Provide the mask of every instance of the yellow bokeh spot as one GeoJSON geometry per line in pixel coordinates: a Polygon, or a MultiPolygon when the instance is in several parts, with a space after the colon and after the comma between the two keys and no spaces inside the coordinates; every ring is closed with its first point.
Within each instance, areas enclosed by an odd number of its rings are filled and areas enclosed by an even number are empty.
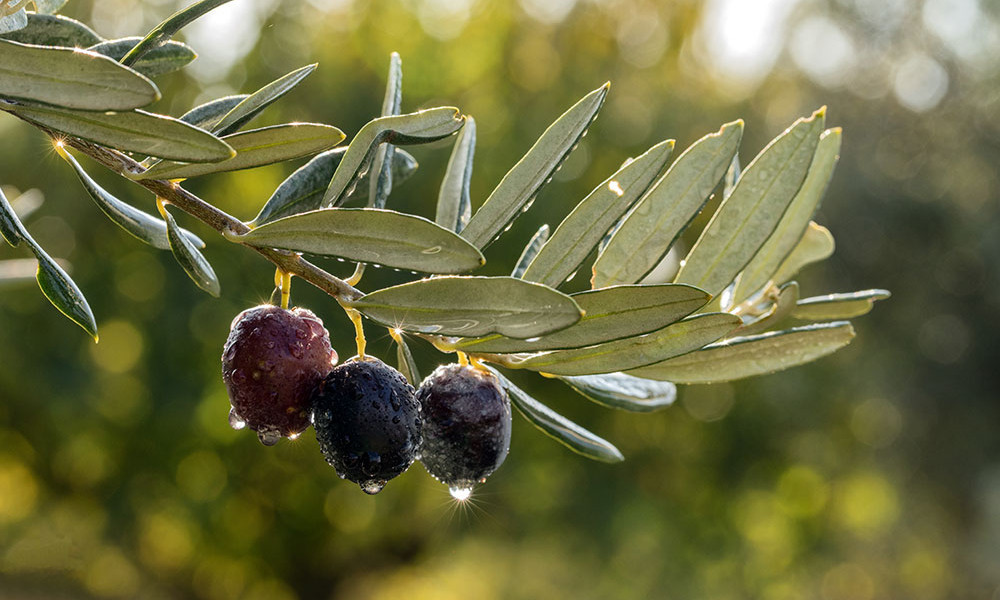
{"type": "Polygon", "coordinates": [[[33,511],[36,505],[39,490],[35,478],[26,465],[10,456],[0,454],[0,524],[18,521],[30,515],[33,511]]]}
{"type": "Polygon", "coordinates": [[[354,533],[363,531],[369,527],[375,516],[376,502],[370,497],[357,494],[356,486],[349,486],[343,485],[334,487],[327,495],[324,506],[324,513],[331,524],[340,531],[344,533],[354,533]]]}
{"type": "Polygon", "coordinates": [[[100,343],[88,346],[92,357],[97,366],[112,373],[123,373],[128,371],[136,365],[142,355],[144,343],[142,333],[135,327],[126,321],[116,320],[101,325],[101,339],[100,343]]]}
{"type": "Polygon", "coordinates": [[[162,512],[147,516],[141,524],[139,544],[140,548],[140,556],[145,563],[158,570],[174,571],[184,567],[191,557],[194,549],[194,543],[188,522],[172,514],[162,512]]]}
{"type": "Polygon", "coordinates": [[[194,501],[207,501],[215,499],[225,487],[227,482],[227,469],[217,454],[209,451],[197,451],[184,458],[178,465],[176,475],[176,481],[181,490],[194,501]]]}
{"type": "Polygon", "coordinates": [[[824,575],[821,587],[823,600],[872,600],[875,596],[875,586],[871,577],[861,566],[851,563],[843,563],[832,568],[824,575]]]}
{"type": "Polygon", "coordinates": [[[87,589],[96,595],[107,597],[132,598],[138,592],[141,582],[139,574],[135,568],[118,548],[108,548],[98,552],[86,568],[83,577],[83,582],[87,589]]]}
{"type": "Polygon", "coordinates": [[[839,484],[836,503],[837,514],[841,523],[858,535],[864,537],[873,537],[883,532],[895,522],[899,513],[898,497],[894,488],[878,474],[870,473],[854,476],[839,484]]]}
{"type": "Polygon", "coordinates": [[[779,479],[777,493],[781,507],[787,514],[797,517],[808,517],[813,516],[820,512],[826,504],[830,488],[821,476],[808,467],[798,465],[790,468],[783,473],[779,479]]]}

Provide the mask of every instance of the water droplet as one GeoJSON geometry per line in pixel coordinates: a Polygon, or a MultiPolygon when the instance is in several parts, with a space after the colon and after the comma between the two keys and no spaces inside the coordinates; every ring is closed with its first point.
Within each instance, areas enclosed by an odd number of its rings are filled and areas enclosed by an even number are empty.
{"type": "Polygon", "coordinates": [[[394,416],[392,419],[392,423],[395,424],[399,424],[400,420],[399,416],[394,416]]]}
{"type": "Polygon", "coordinates": [[[471,497],[472,489],[471,487],[459,486],[452,486],[448,488],[450,494],[456,501],[463,502],[467,500],[471,497]]]}
{"type": "Polygon", "coordinates": [[[266,446],[273,446],[280,440],[281,436],[277,430],[273,429],[268,429],[266,430],[258,431],[258,438],[261,443],[266,446]]]}
{"type": "Polygon", "coordinates": [[[231,409],[229,413],[229,423],[231,427],[235,430],[240,430],[246,427],[246,422],[238,414],[235,409],[231,409]]]}
{"type": "Polygon", "coordinates": [[[301,434],[297,433],[293,433],[295,434],[290,434],[288,437],[289,440],[295,440],[299,438],[301,434]]]}
{"type": "Polygon", "coordinates": [[[273,349],[275,346],[275,342],[273,341],[267,341],[266,344],[265,344],[268,349],[273,349]]]}
{"type": "Polygon", "coordinates": [[[241,369],[235,369],[232,374],[232,378],[235,383],[242,385],[246,380],[246,376],[245,372],[241,369]]]}
{"type": "Polygon", "coordinates": [[[378,494],[385,487],[386,483],[385,481],[377,480],[368,480],[370,481],[363,482],[359,484],[361,488],[366,494],[373,495],[378,494]]]}
{"type": "Polygon", "coordinates": [[[401,409],[401,405],[399,401],[395,399],[391,400],[391,405],[394,411],[398,411],[401,409]]]}
{"type": "Polygon", "coordinates": [[[302,359],[305,353],[302,342],[296,342],[289,345],[288,349],[292,356],[297,359],[302,359]]]}
{"type": "Polygon", "coordinates": [[[533,343],[538,341],[542,338],[539,336],[535,336],[537,337],[528,338],[524,340],[525,342],[529,343],[533,343]]]}
{"type": "MultiPolygon", "coordinates": [[[[305,329],[296,329],[296,336],[300,339],[305,339],[309,337],[310,333],[310,332],[305,329]]],[[[311,329],[311,324],[309,328],[311,329]]]]}
{"type": "Polygon", "coordinates": [[[442,248],[439,244],[438,246],[434,246],[429,248],[427,248],[421,251],[422,254],[436,254],[442,252],[442,248]]]}
{"type": "Polygon", "coordinates": [[[577,276],[578,271],[574,271],[573,273],[569,275],[565,281],[566,282],[568,282],[575,278],[576,274],[577,276]]]}

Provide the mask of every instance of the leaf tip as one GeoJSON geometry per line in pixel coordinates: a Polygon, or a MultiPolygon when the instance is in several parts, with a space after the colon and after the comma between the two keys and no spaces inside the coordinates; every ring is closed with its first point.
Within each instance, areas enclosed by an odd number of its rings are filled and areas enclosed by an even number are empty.
{"type": "Polygon", "coordinates": [[[824,119],[826,115],[827,107],[826,105],[823,105],[812,114],[812,118],[824,119]]]}

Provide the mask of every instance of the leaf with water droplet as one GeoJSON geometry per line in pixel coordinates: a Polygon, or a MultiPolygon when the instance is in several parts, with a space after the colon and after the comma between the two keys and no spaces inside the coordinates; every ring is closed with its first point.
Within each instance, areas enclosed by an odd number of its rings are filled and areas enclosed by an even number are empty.
{"type": "Polygon", "coordinates": [[[524,273],[524,278],[555,287],[559,285],[580,266],[607,232],[635,203],[646,192],[663,170],[674,146],[674,140],[667,140],[655,145],[637,158],[626,163],[585,197],[559,225],[548,242],[543,247],[524,273]]]}
{"type": "Polygon", "coordinates": [[[843,321],[795,328],[753,336],[732,338],[680,357],[630,371],[632,375],[681,384],[691,384],[725,382],[775,372],[804,364],[825,356],[848,344],[854,336],[854,330],[849,322],[843,321]]]}
{"type": "MultiPolygon", "coordinates": [[[[395,148],[393,144],[385,143],[378,147],[372,160],[372,165],[370,169],[368,207],[383,208],[392,189],[392,164],[395,148]]],[[[393,52],[390,57],[390,63],[386,89],[382,107],[381,116],[390,116],[399,115],[401,111],[402,77],[401,59],[398,53],[393,52]]]]}
{"type": "MultiPolygon", "coordinates": [[[[168,41],[161,46],[150,52],[131,65],[132,69],[148,77],[154,77],[181,69],[195,59],[197,55],[193,49],[185,44],[175,41],[168,41]]],[[[101,54],[115,60],[120,60],[142,39],[136,36],[118,39],[102,41],[87,48],[87,50],[101,54]]]]}
{"type": "Polygon", "coordinates": [[[805,232],[773,276],[774,282],[779,284],[787,281],[807,265],[821,261],[831,256],[835,248],[834,238],[826,228],[811,221],[805,232]]]}
{"type": "Polygon", "coordinates": [[[581,314],[580,308],[572,298],[548,287],[510,277],[435,277],[386,288],[373,292],[349,304],[367,316],[387,326],[415,332],[454,336],[477,336],[495,333],[518,338],[528,338],[541,335],[567,327],[579,321],[581,314]]]}
{"type": "Polygon", "coordinates": [[[523,278],[523,275],[528,266],[537,255],[540,249],[549,237],[549,225],[543,224],[531,238],[520,256],[511,275],[513,277],[523,278]]]}
{"type": "Polygon", "coordinates": [[[318,64],[310,64],[295,70],[266,85],[244,99],[236,105],[212,127],[211,131],[219,136],[230,134],[236,131],[296,86],[317,68],[318,64]]]}
{"type": "Polygon", "coordinates": [[[718,132],[704,136],[689,147],[675,160],[665,175],[654,184],[629,212],[594,263],[592,282],[594,288],[636,283],[657,266],[676,240],[705,205],[711,192],[718,184],[739,147],[744,123],[739,120],[723,125],[718,132]]]}
{"type": "Polygon", "coordinates": [[[456,139],[439,192],[436,210],[435,222],[448,229],[458,232],[462,231],[471,217],[471,204],[470,187],[473,168],[476,139],[476,123],[473,117],[466,117],[466,122],[456,139]]]}
{"type": "Polygon", "coordinates": [[[686,257],[674,281],[695,285],[714,295],[719,294],[751,260],[774,230],[804,181],[824,127],[825,107],[816,111],[812,116],[799,120],[765,147],[745,169],[731,195],[723,201],[686,257]]]}
{"type": "Polygon", "coordinates": [[[215,297],[219,297],[221,293],[219,281],[210,263],[184,234],[165,206],[161,213],[166,222],[168,239],[174,257],[191,279],[198,287],[215,297]]]}
{"type": "Polygon", "coordinates": [[[507,173],[462,231],[464,237],[481,249],[490,245],[521,212],[523,207],[533,199],[561,165],[576,146],[594,120],[607,95],[610,84],[606,84],[584,97],[551,124],[522,158],[507,173]]]}
{"type": "Polygon", "coordinates": [[[676,386],[669,382],[656,381],[637,377],[619,372],[605,374],[559,377],[563,382],[588,399],[603,406],[634,412],[653,412],[671,405],[675,401],[677,394],[676,386]]]}
{"type": "Polygon", "coordinates": [[[891,297],[889,290],[880,289],[872,289],[848,293],[838,293],[806,298],[798,301],[790,315],[795,319],[816,321],[820,320],[843,319],[865,315],[872,310],[874,302],[891,297]]]}
{"type": "Polygon", "coordinates": [[[102,38],[88,26],[76,20],[60,15],[51,15],[36,13],[28,13],[26,26],[16,31],[4,34],[0,38],[25,44],[74,48],[85,48],[101,42],[102,38]]]}
{"type": "Polygon", "coordinates": [[[614,445],[566,418],[532,397],[514,384],[499,371],[489,366],[487,368],[496,376],[501,384],[507,391],[512,403],[525,418],[544,433],[567,447],[571,450],[588,458],[603,462],[614,463],[623,461],[624,457],[614,445]]]}

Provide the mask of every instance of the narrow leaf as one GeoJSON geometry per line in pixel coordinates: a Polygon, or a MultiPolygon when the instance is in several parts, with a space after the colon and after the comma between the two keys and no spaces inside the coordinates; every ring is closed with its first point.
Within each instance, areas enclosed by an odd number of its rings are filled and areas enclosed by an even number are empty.
{"type": "Polygon", "coordinates": [[[677,393],[676,386],[669,382],[655,381],[617,372],[608,374],[560,377],[562,381],[589,400],[607,407],[634,412],[653,412],[671,405],[676,399],[677,393]]]}
{"type": "Polygon", "coordinates": [[[619,286],[575,294],[572,297],[584,312],[584,316],[576,324],[556,332],[527,340],[512,339],[498,335],[463,339],[454,344],[445,344],[459,350],[477,353],[516,353],[582,347],[645,334],[665,327],[692,313],[709,299],[706,293],[684,284],[649,285],[619,286]]]}
{"type": "Polygon", "coordinates": [[[812,221],[795,247],[784,261],[772,278],[777,284],[787,281],[807,265],[826,259],[834,252],[835,246],[834,238],[826,228],[812,221]]]}
{"type": "Polygon", "coordinates": [[[585,375],[625,371],[658,362],[696,350],[725,336],[740,324],[740,318],[727,313],[708,313],[686,319],[652,333],[577,349],[561,350],[536,355],[518,363],[517,367],[558,375],[585,375]]]}
{"type": "Polygon", "coordinates": [[[667,253],[675,241],[702,209],[711,193],[725,173],[739,146],[743,130],[743,122],[739,120],[723,125],[718,132],[704,136],[689,147],[677,158],[666,173],[629,212],[594,263],[592,283],[594,288],[638,282],[654,268],[667,253]]]}
{"type": "Polygon", "coordinates": [[[211,132],[218,122],[237,105],[250,96],[244,94],[221,97],[193,108],[179,118],[181,120],[190,124],[211,132]]]}
{"type": "Polygon", "coordinates": [[[514,384],[495,368],[487,367],[495,375],[506,390],[513,404],[524,417],[544,433],[582,456],[602,462],[615,463],[623,461],[624,457],[614,445],[562,416],[533,398],[514,384]]]}
{"type": "Polygon", "coordinates": [[[819,320],[846,319],[864,315],[871,311],[875,301],[886,299],[891,295],[889,291],[882,289],[872,289],[848,293],[840,293],[806,298],[799,301],[792,311],[791,316],[796,319],[817,321],[819,320]]]}
{"type": "Polygon", "coordinates": [[[789,282],[780,288],[776,299],[772,299],[770,309],[757,319],[745,323],[734,333],[740,336],[752,335],[763,332],[777,325],[791,315],[799,299],[799,285],[795,282],[789,282]]]}
{"type": "Polygon", "coordinates": [[[738,153],[733,156],[732,161],[723,179],[723,199],[728,198],[732,193],[741,175],[741,167],[738,153]]]}
{"type": "Polygon", "coordinates": [[[548,287],[509,277],[437,277],[412,282],[372,292],[350,305],[369,317],[385,325],[415,332],[451,336],[476,336],[494,333],[520,338],[542,335],[567,327],[579,321],[582,313],[575,301],[570,297],[548,287]]]}
{"type": "Polygon", "coordinates": [[[635,203],[649,188],[663,170],[674,146],[674,140],[666,140],[654,146],[637,158],[626,163],[581,201],[557,228],[550,241],[544,245],[525,273],[524,278],[554,287],[561,284],[576,271],[606,233],[635,203]]]}
{"type": "Polygon", "coordinates": [[[27,12],[22,8],[12,13],[8,14],[0,13],[0,34],[4,34],[18,31],[24,29],[28,24],[27,12]]]}
{"type": "Polygon", "coordinates": [[[146,105],[160,99],[159,91],[151,81],[142,75],[117,63],[113,60],[93,52],[63,48],[35,46],[0,40],[0,96],[35,101],[68,108],[94,111],[127,110],[146,105]]]}
{"type": "Polygon", "coordinates": [[[841,129],[826,130],[820,138],[804,182],[771,235],[739,276],[733,296],[733,304],[739,304],[764,287],[803,235],[825,192],[838,160],[841,143],[841,129]]]}
{"type": "Polygon", "coordinates": [[[377,118],[366,124],[351,142],[324,195],[323,206],[328,207],[342,205],[354,190],[360,177],[367,173],[370,162],[379,144],[383,143],[408,144],[427,143],[449,136],[463,126],[464,119],[455,107],[440,107],[402,115],[377,118]]]}
{"type": "Polygon", "coordinates": [[[293,123],[251,130],[226,136],[221,139],[236,151],[235,157],[225,161],[210,163],[196,163],[160,162],[143,172],[131,177],[135,179],[172,179],[189,178],[212,173],[236,171],[289,160],[306,156],[331,148],[344,139],[344,134],[338,129],[328,125],[304,123],[293,123]]]}
{"type": "MultiPolygon", "coordinates": [[[[144,55],[141,59],[132,64],[131,68],[148,77],[153,77],[181,69],[195,59],[197,55],[193,49],[185,44],[175,41],[170,41],[144,55]]],[[[140,37],[128,37],[119,39],[103,41],[88,48],[88,50],[119,60],[140,41],[140,37]]]]}
{"type": "Polygon", "coordinates": [[[159,47],[168,41],[175,33],[188,24],[213,9],[226,3],[231,0],[201,0],[177,12],[150,31],[121,61],[123,65],[132,65],[149,52],[159,47]]]}
{"type": "Polygon", "coordinates": [[[167,225],[167,232],[170,248],[177,261],[192,280],[198,287],[215,297],[219,297],[221,293],[220,284],[212,266],[188,238],[184,235],[183,230],[179,227],[174,218],[164,207],[162,213],[167,225]]]}
{"type": "Polygon", "coordinates": [[[205,131],[173,118],[137,110],[126,112],[89,112],[34,106],[16,105],[7,109],[28,120],[54,130],[124,151],[139,152],[156,157],[193,162],[217,162],[233,157],[236,153],[227,143],[205,131]]]}
{"type": "Polygon", "coordinates": [[[513,277],[523,278],[523,275],[531,261],[533,260],[542,246],[549,239],[549,226],[544,223],[531,238],[521,254],[511,275],[513,277]]]}
{"type": "Polygon", "coordinates": [[[551,178],[578,143],[594,120],[606,97],[610,84],[606,84],[584,97],[551,124],[524,156],[504,177],[462,231],[464,237],[481,249],[492,243],[498,236],[521,212],[551,178]]]}
{"type": "Polygon", "coordinates": [[[421,217],[382,209],[321,209],[279,219],[260,226],[245,234],[231,237],[236,241],[254,246],[279,248],[316,255],[341,257],[356,261],[432,273],[459,273],[477,268],[485,262],[480,252],[459,236],[421,217]]]}
{"type": "Polygon", "coordinates": [[[723,201],[682,264],[674,281],[695,285],[714,295],[719,294],[750,261],[773,231],[803,183],[824,125],[825,107],[818,110],[809,118],[801,119],[765,147],[744,171],[731,195],[723,201]]]}
{"type": "Polygon", "coordinates": [[[470,182],[472,177],[476,139],[476,123],[473,117],[466,117],[466,122],[456,139],[439,192],[435,220],[441,226],[456,232],[461,232],[469,221],[471,214],[470,182]]]}
{"type": "Polygon", "coordinates": [[[419,373],[417,366],[409,347],[401,334],[393,337],[397,347],[397,359],[398,369],[412,386],[419,387],[422,380],[419,373]]]}
{"type": "Polygon", "coordinates": [[[21,240],[30,237],[10,203],[0,187],[0,234],[7,243],[14,247],[18,246],[21,240]]]}
{"type": "Polygon", "coordinates": [[[295,70],[268,84],[247,97],[235,106],[212,128],[212,132],[221,135],[233,133],[291,90],[315,70],[318,64],[311,64],[295,70]]]}
{"type": "Polygon", "coordinates": [[[635,376],[683,384],[713,383],[728,381],[770,373],[801,365],[825,356],[848,344],[855,335],[851,323],[842,321],[825,324],[813,325],[747,337],[733,338],[677,358],[630,371],[635,376]]]}
{"type": "Polygon", "coordinates": [[[60,15],[49,15],[37,13],[27,13],[27,25],[17,31],[4,34],[2,38],[19,43],[46,46],[56,46],[74,48],[85,48],[101,42],[102,38],[88,26],[76,20],[60,15]]]}
{"type": "MultiPolygon", "coordinates": [[[[372,161],[371,171],[372,175],[369,179],[369,192],[368,207],[384,208],[388,196],[392,189],[392,163],[395,146],[391,144],[382,144],[377,149],[372,161]]],[[[386,90],[382,107],[381,116],[393,116],[401,113],[402,75],[401,59],[398,53],[392,52],[390,59],[390,64],[386,90]]]]}

